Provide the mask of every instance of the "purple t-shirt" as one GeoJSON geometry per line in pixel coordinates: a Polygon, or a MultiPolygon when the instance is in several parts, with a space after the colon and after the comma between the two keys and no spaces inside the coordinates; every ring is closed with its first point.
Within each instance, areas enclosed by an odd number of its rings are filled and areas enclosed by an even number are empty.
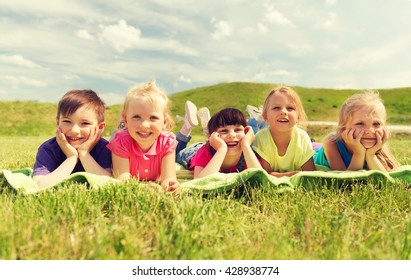
{"type": "MultiPolygon", "coordinates": [[[[38,175],[46,175],[52,172],[56,169],[66,160],[66,156],[59,146],[55,137],[50,139],[45,142],[39,147],[38,152],[36,157],[36,161],[34,165],[33,176],[38,175]]],[[[101,138],[90,152],[90,154],[103,169],[111,168],[112,163],[111,158],[111,152],[106,146],[109,142],[103,138],[101,138]]],[[[80,161],[78,161],[72,173],[85,171],[80,161]]]]}

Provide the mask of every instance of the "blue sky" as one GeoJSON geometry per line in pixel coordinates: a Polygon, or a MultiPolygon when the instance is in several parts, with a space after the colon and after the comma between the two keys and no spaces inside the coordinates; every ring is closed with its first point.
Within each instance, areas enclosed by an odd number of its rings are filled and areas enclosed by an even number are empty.
{"type": "Polygon", "coordinates": [[[280,83],[297,86],[336,88],[386,88],[411,86],[411,0],[273,0],[269,1],[221,0],[217,1],[153,0],[118,0],[109,2],[104,0],[75,1],[53,0],[0,0],[0,100],[32,100],[56,102],[68,90],[76,88],[90,88],[98,92],[108,105],[123,103],[125,92],[134,85],[155,77],[159,86],[169,94],[188,89],[225,82],[240,81],[280,83]]]}

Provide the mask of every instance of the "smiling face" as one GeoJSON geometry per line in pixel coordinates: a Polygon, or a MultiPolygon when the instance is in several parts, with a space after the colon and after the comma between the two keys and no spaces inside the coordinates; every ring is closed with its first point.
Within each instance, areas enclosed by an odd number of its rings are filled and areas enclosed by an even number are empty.
{"type": "Polygon", "coordinates": [[[103,130],[105,125],[104,122],[99,124],[97,115],[96,111],[92,109],[85,106],[81,106],[80,108],[76,110],[72,115],[66,116],[60,115],[57,121],[57,125],[65,136],[69,144],[76,148],[76,149],[83,143],[87,140],[90,134],[92,128],[99,126],[99,130],[103,130]]]}
{"type": "Polygon", "coordinates": [[[383,133],[384,123],[381,118],[377,113],[370,110],[360,110],[353,112],[351,118],[346,125],[346,129],[355,129],[353,137],[356,138],[362,130],[364,133],[360,141],[363,146],[367,149],[373,147],[377,142],[377,137],[376,133],[379,132],[382,138],[383,133]]]}
{"type": "Polygon", "coordinates": [[[147,151],[152,145],[157,138],[164,129],[166,124],[165,115],[165,105],[158,102],[156,104],[144,98],[133,98],[129,103],[123,117],[131,137],[136,141],[143,151],[147,151]]]}
{"type": "Polygon", "coordinates": [[[228,125],[218,128],[216,131],[224,142],[226,142],[228,148],[227,155],[232,155],[232,156],[240,154],[241,156],[242,150],[239,142],[245,135],[245,129],[243,125],[228,125]]]}
{"type": "Polygon", "coordinates": [[[270,128],[271,132],[278,132],[291,131],[294,126],[298,124],[298,115],[297,108],[292,98],[284,94],[272,94],[269,98],[267,105],[267,109],[263,111],[263,116],[270,128]]]}

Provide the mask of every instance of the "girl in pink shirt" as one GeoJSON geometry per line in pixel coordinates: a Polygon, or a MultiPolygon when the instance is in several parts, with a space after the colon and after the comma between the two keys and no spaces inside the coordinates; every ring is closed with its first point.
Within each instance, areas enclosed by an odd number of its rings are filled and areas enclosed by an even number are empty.
{"type": "Polygon", "coordinates": [[[174,124],[169,112],[170,102],[166,94],[157,87],[154,80],[149,81],[149,82],[135,86],[128,91],[123,108],[122,115],[126,130],[116,133],[112,141],[106,146],[112,151],[113,173],[114,177],[126,180],[133,177],[139,180],[150,181],[161,181],[162,187],[168,190],[175,190],[179,185],[176,179],[175,156],[175,150],[177,143],[174,134],[166,129],[171,129],[174,124]]]}
{"type": "MultiPolygon", "coordinates": [[[[176,161],[194,172],[194,178],[199,178],[216,173],[227,173],[240,172],[248,168],[262,168],[260,163],[252,150],[251,145],[254,139],[254,134],[252,128],[248,126],[244,115],[240,110],[232,108],[226,108],[213,115],[208,122],[207,130],[209,134],[207,143],[198,143],[183,149],[178,148],[178,152],[176,161]]],[[[196,111],[193,104],[186,104],[186,119],[194,119],[194,116],[189,118],[191,111],[196,111]]],[[[186,146],[190,138],[186,135],[187,142],[184,142],[183,132],[181,129],[177,137],[180,144],[186,146]]],[[[191,122],[191,127],[195,126],[195,122],[191,122]]]]}

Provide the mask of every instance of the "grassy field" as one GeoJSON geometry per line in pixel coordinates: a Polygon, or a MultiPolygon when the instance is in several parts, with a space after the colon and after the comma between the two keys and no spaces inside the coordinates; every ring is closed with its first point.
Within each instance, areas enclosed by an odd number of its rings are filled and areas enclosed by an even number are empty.
{"type": "MultiPolygon", "coordinates": [[[[0,259],[154,259],[301,259],[332,260],[353,259],[386,259],[390,260],[411,259],[411,191],[409,187],[399,181],[379,187],[371,185],[355,185],[350,189],[330,189],[322,185],[307,189],[303,188],[280,193],[265,186],[246,186],[245,194],[241,196],[231,193],[206,198],[199,195],[184,196],[177,198],[167,193],[158,193],[135,182],[129,182],[119,186],[111,186],[98,190],[88,190],[82,185],[71,184],[34,195],[26,196],[13,193],[2,185],[0,199],[0,259]]],[[[14,169],[33,166],[38,146],[54,132],[55,105],[32,102],[0,102],[2,122],[0,126],[0,169],[14,169]]],[[[189,99],[201,106],[215,104],[209,108],[213,112],[225,106],[244,108],[248,104],[259,104],[270,85],[233,83],[187,91],[173,95],[173,113],[181,113],[185,99],[189,99]],[[224,97],[215,93],[217,88],[228,95],[224,97]]],[[[333,120],[328,114],[323,118],[320,114],[310,114],[309,98],[316,106],[316,112],[331,108],[349,95],[351,91],[341,91],[299,89],[311,120],[333,120]]],[[[396,111],[393,104],[389,115],[394,116],[395,124],[409,124],[410,98],[402,89],[387,91],[387,100],[395,99],[389,96],[398,94],[402,104],[396,111]]],[[[397,134],[390,139],[390,146],[401,164],[411,164],[410,136],[397,134]]],[[[320,138],[333,128],[325,127],[308,127],[309,134],[320,138]]],[[[121,106],[108,107],[107,122],[115,122],[121,106]]],[[[195,136],[199,141],[202,137],[199,131],[195,136]]],[[[396,102],[386,101],[387,106],[396,102]]]]}

